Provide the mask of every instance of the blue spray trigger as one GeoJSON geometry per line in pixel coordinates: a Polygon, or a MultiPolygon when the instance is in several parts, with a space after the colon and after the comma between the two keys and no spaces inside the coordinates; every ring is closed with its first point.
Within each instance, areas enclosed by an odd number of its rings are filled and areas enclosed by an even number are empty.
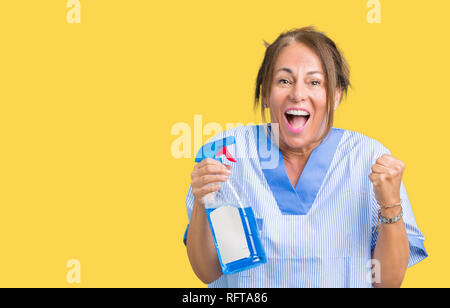
{"type": "Polygon", "coordinates": [[[230,145],[235,144],[235,139],[232,135],[228,137],[224,138],[216,141],[210,142],[202,146],[196,155],[195,162],[199,163],[206,158],[211,158],[216,160],[223,163],[222,157],[220,156],[224,155],[229,161],[236,162],[236,161],[231,155],[228,151],[226,147],[230,145]]]}

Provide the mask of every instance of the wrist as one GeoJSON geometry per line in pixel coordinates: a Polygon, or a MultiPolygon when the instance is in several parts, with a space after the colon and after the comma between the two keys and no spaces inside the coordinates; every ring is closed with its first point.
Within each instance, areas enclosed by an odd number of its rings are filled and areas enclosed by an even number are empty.
{"type": "Polygon", "coordinates": [[[194,198],[194,207],[200,208],[204,208],[204,203],[200,200],[199,200],[196,198],[194,198]]]}
{"type": "Polygon", "coordinates": [[[402,212],[402,208],[401,206],[397,206],[397,207],[390,208],[384,209],[386,208],[381,208],[381,215],[387,218],[392,218],[397,216],[402,212]]]}
{"type": "Polygon", "coordinates": [[[400,202],[396,204],[384,205],[380,205],[380,208],[378,212],[378,217],[377,226],[378,227],[374,228],[373,233],[378,229],[379,232],[381,229],[381,225],[388,224],[394,224],[401,220],[403,216],[403,211],[401,201],[400,202]]]}
{"type": "Polygon", "coordinates": [[[402,211],[402,201],[399,197],[398,199],[388,202],[384,203],[377,202],[380,207],[380,211],[382,216],[389,218],[395,217],[399,215],[402,211]]]}

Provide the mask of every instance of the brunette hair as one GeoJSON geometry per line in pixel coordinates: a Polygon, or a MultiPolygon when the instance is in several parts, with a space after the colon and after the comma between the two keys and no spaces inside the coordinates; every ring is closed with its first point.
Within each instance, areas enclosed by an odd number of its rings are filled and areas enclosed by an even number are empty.
{"type": "Polygon", "coordinates": [[[323,33],[316,31],[313,26],[310,26],[291,30],[280,34],[276,40],[271,44],[264,41],[266,48],[264,59],[259,69],[256,81],[256,86],[254,100],[254,110],[260,108],[263,121],[266,122],[264,107],[270,95],[271,85],[273,81],[274,66],[278,56],[283,48],[295,42],[303,43],[315,52],[320,59],[324,72],[326,89],[327,111],[327,128],[325,134],[319,138],[319,140],[327,136],[333,126],[334,114],[334,103],[335,91],[340,88],[342,92],[341,98],[347,95],[347,91],[350,86],[349,75],[349,68],[347,62],[340,51],[332,40],[323,33]]]}

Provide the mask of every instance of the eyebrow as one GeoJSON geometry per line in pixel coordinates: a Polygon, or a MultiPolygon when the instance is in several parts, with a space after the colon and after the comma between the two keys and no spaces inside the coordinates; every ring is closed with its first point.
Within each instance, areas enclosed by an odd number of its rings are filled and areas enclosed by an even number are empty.
{"type": "MultiPolygon", "coordinates": [[[[278,69],[276,72],[283,71],[285,71],[291,74],[293,74],[293,71],[291,69],[283,67],[283,68],[278,69]]],[[[323,75],[323,73],[319,71],[311,71],[307,73],[307,75],[318,74],[316,73],[321,74],[323,75]]]]}

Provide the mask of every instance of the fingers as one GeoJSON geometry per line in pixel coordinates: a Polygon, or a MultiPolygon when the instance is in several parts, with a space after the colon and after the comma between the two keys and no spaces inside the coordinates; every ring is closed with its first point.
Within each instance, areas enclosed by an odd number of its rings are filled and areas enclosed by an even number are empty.
{"type": "Polygon", "coordinates": [[[231,173],[231,166],[228,167],[227,165],[223,164],[220,162],[213,159],[207,158],[197,165],[197,172],[198,172],[203,175],[204,174],[219,174],[230,175],[231,173]]]}
{"type": "Polygon", "coordinates": [[[375,164],[371,166],[372,173],[368,176],[374,185],[380,185],[381,183],[395,181],[401,181],[401,178],[404,171],[405,165],[403,162],[389,155],[385,154],[382,157],[378,158],[375,164]]]}
{"type": "Polygon", "coordinates": [[[381,173],[372,173],[368,175],[370,176],[369,177],[374,186],[378,186],[385,180],[386,176],[385,174],[381,173]]]}
{"type": "Polygon", "coordinates": [[[191,176],[192,181],[191,182],[192,192],[195,198],[201,200],[206,194],[218,191],[221,187],[219,183],[221,182],[225,182],[231,174],[231,166],[223,164],[220,162],[210,158],[207,158],[195,166],[191,176]]]}
{"type": "Polygon", "coordinates": [[[194,186],[199,187],[207,185],[211,183],[224,182],[228,179],[228,176],[226,175],[215,175],[207,174],[197,177],[196,177],[192,180],[191,185],[194,186]]]}
{"type": "Polygon", "coordinates": [[[387,167],[394,167],[398,166],[404,168],[405,166],[405,164],[400,160],[396,158],[391,155],[387,154],[384,154],[376,160],[376,164],[378,164],[387,167]]]}
{"type": "Polygon", "coordinates": [[[197,165],[200,167],[202,167],[206,165],[222,165],[222,163],[217,160],[211,158],[207,158],[203,160],[197,165]]]}
{"type": "Polygon", "coordinates": [[[224,166],[214,165],[205,165],[205,166],[199,169],[198,172],[201,174],[216,174],[229,175],[231,174],[231,170],[230,170],[224,166]]]}
{"type": "Polygon", "coordinates": [[[390,204],[399,198],[402,177],[405,166],[403,162],[392,156],[387,154],[381,155],[371,167],[372,173],[368,175],[373,185],[373,188],[376,200],[381,204],[390,204]]]}
{"type": "Polygon", "coordinates": [[[390,170],[386,167],[382,165],[378,164],[374,164],[371,168],[373,173],[379,174],[388,173],[389,171],[390,170]]]}
{"type": "Polygon", "coordinates": [[[373,173],[376,174],[381,175],[385,175],[386,178],[393,178],[397,176],[402,175],[405,168],[405,164],[400,160],[392,156],[387,154],[383,154],[382,156],[377,159],[375,164],[371,167],[373,173]]]}
{"type": "Polygon", "coordinates": [[[211,184],[213,185],[209,185],[198,188],[194,188],[193,187],[192,192],[194,196],[197,200],[202,200],[204,196],[210,193],[218,191],[221,187],[220,184],[211,184]]]}

